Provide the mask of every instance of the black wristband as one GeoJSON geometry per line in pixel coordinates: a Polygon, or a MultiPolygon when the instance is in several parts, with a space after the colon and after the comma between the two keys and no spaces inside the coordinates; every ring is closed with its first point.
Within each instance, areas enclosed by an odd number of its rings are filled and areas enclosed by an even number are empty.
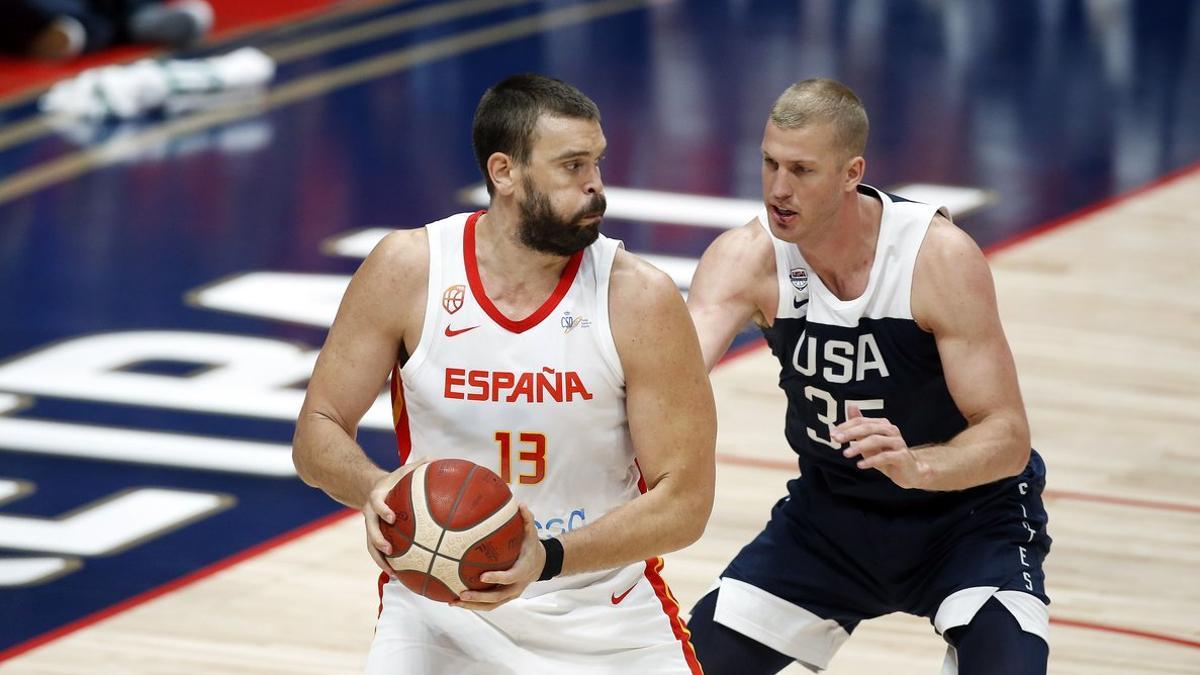
{"type": "Polygon", "coordinates": [[[545,563],[537,581],[546,581],[558,576],[561,571],[563,562],[563,547],[560,541],[556,538],[541,539],[540,541],[545,551],[545,563]]]}

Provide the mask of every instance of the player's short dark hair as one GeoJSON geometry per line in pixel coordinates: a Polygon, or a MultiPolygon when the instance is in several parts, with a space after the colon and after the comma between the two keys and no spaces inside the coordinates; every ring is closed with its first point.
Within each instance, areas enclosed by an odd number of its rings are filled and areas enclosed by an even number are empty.
{"type": "Polygon", "coordinates": [[[497,151],[506,154],[515,162],[523,165],[528,163],[535,140],[535,129],[538,119],[543,115],[600,121],[599,109],[593,101],[573,86],[557,79],[535,74],[520,74],[508,77],[490,88],[484,93],[476,109],[472,130],[472,143],[477,162],[484,177],[489,195],[495,191],[486,166],[489,157],[497,151]]]}

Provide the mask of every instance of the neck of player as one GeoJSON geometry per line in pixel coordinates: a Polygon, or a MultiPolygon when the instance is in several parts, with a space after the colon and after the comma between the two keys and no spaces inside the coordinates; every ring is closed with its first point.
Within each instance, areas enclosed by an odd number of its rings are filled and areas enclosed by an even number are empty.
{"type": "Polygon", "coordinates": [[[874,197],[854,192],[847,195],[828,227],[818,228],[812,240],[797,242],[802,253],[826,288],[843,300],[850,300],[858,297],[865,291],[876,253],[882,215],[882,203],[874,197]]]}
{"type": "Polygon", "coordinates": [[[519,212],[514,208],[506,208],[495,200],[476,225],[476,256],[481,280],[490,300],[507,314],[523,316],[533,311],[547,299],[557,285],[570,257],[533,250],[523,244],[518,234],[519,212]]]}

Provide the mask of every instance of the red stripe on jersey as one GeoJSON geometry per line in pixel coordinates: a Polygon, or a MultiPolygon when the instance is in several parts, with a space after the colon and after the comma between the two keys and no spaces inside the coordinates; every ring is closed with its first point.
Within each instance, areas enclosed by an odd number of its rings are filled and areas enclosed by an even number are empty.
{"type": "Polygon", "coordinates": [[[640,465],[635,457],[635,466],[638,471],[638,483],[637,483],[639,491],[643,494],[647,492],[648,488],[644,476],[641,471],[640,465]]]}
{"type": "Polygon", "coordinates": [[[411,437],[407,412],[405,404],[401,377],[398,366],[394,365],[390,385],[393,419],[397,441],[398,453],[401,465],[406,462],[411,452],[411,437]]]}
{"type": "Polygon", "coordinates": [[[485,313],[500,326],[513,333],[521,333],[537,325],[553,311],[566,294],[574,280],[582,261],[583,251],[576,252],[569,258],[556,287],[547,300],[535,311],[523,319],[515,321],[504,315],[487,296],[479,272],[476,254],[475,226],[478,220],[485,212],[481,210],[468,217],[464,232],[463,250],[467,277],[472,293],[485,313]]]}
{"type": "Polygon", "coordinates": [[[378,580],[378,593],[379,601],[377,615],[377,620],[381,617],[383,606],[383,594],[384,588],[390,579],[389,575],[381,570],[378,580]]]}
{"type": "MultiPolygon", "coordinates": [[[[685,660],[694,675],[704,675],[690,640],[690,633],[679,613],[679,605],[660,573],[664,565],[664,560],[660,557],[646,559],[645,576],[650,583],[660,601],[675,636],[680,641],[685,660]]],[[[635,466],[638,470],[638,487],[641,493],[647,493],[647,485],[638,463],[635,458],[635,466]]]]}
{"type": "Polygon", "coordinates": [[[667,616],[675,637],[680,641],[685,661],[694,675],[703,675],[703,670],[700,665],[693,646],[690,641],[690,633],[680,615],[678,603],[665,581],[660,574],[664,564],[661,556],[646,560],[645,576],[649,581],[667,616]]]}

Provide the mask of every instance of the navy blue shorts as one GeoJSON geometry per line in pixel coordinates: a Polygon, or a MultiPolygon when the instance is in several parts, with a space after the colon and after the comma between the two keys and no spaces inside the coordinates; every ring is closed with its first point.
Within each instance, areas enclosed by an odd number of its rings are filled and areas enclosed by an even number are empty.
{"type": "Polygon", "coordinates": [[[898,611],[930,618],[939,633],[966,624],[993,595],[1013,613],[1023,630],[1047,638],[1048,615],[1042,563],[1051,545],[1041,494],[1046,480],[1043,460],[1034,452],[1025,471],[982,499],[932,512],[894,513],[851,505],[800,478],[789,483],[789,496],[777,503],[764,530],[738,554],[722,574],[714,617],[715,621],[814,667],[823,668],[860,621],[898,611]]]}

